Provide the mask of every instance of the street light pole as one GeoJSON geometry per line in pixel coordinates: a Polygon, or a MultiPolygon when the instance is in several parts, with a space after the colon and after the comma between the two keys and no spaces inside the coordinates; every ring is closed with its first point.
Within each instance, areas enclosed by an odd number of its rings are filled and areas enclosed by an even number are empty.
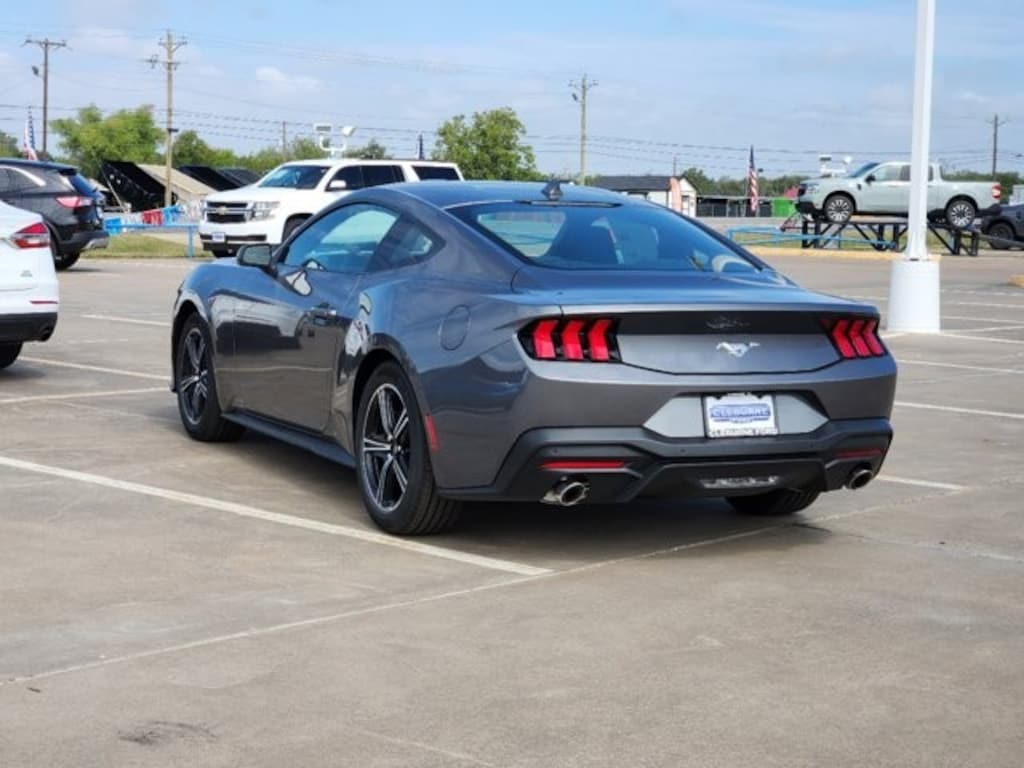
{"type": "Polygon", "coordinates": [[[928,253],[927,203],[934,43],[934,24],[935,0],[918,0],[915,45],[915,67],[910,196],[906,247],[901,258],[894,262],[891,275],[887,328],[896,331],[935,333],[940,331],[940,285],[939,262],[928,253]]]}

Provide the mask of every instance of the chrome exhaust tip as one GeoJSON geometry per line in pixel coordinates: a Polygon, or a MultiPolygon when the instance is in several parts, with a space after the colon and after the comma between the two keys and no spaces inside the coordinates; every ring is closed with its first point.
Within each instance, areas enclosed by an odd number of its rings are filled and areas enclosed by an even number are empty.
{"type": "Polygon", "coordinates": [[[589,483],[584,479],[567,479],[558,482],[549,490],[541,500],[544,503],[567,507],[582,503],[587,498],[589,491],[589,483]]]}
{"type": "Polygon", "coordinates": [[[868,484],[874,478],[874,473],[869,467],[858,467],[849,476],[845,484],[848,489],[855,490],[862,488],[868,484]]]}

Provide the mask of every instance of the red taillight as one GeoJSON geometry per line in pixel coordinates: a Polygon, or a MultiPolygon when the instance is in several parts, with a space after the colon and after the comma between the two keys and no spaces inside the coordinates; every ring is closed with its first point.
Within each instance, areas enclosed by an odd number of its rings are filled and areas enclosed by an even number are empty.
{"type": "Polygon", "coordinates": [[[878,448],[868,448],[866,449],[858,449],[844,450],[836,453],[836,458],[845,460],[861,458],[874,458],[882,455],[882,450],[878,448]]]}
{"type": "Polygon", "coordinates": [[[845,359],[866,358],[884,356],[886,351],[877,334],[877,320],[873,318],[854,317],[837,319],[833,322],[825,321],[829,336],[840,356],[845,359]]]}
{"type": "Polygon", "coordinates": [[[84,196],[61,196],[56,198],[56,201],[61,205],[68,208],[72,208],[92,206],[95,202],[92,198],[84,196]]]}
{"type": "Polygon", "coordinates": [[[49,231],[42,222],[38,222],[23,228],[14,233],[8,238],[10,243],[16,247],[22,249],[50,247],[50,236],[49,231]]]}
{"type": "Polygon", "coordinates": [[[992,186],[992,197],[998,201],[1001,197],[1001,184],[997,183],[992,186]]]}
{"type": "Polygon", "coordinates": [[[623,469],[626,465],[626,461],[616,460],[551,460],[541,463],[541,470],[564,471],[570,471],[577,472],[581,471],[608,470],[614,470],[623,469]]]}
{"type": "Polygon", "coordinates": [[[562,320],[554,319],[540,320],[529,326],[519,335],[528,354],[535,359],[552,360],[609,362],[618,358],[612,319],[607,318],[567,318],[562,320]]]}

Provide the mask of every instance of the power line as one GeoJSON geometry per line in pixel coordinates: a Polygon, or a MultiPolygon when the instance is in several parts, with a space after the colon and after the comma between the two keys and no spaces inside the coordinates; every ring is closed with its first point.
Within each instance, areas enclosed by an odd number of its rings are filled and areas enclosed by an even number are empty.
{"type": "MultiPolygon", "coordinates": [[[[43,81],[43,99],[42,156],[47,157],[48,115],[48,91],[49,69],[49,54],[51,48],[58,49],[67,47],[66,41],[52,41],[48,38],[40,39],[29,37],[24,40],[23,46],[33,44],[39,46],[43,51],[44,56],[42,77],[43,81]]],[[[32,69],[35,75],[39,75],[38,68],[33,65],[32,69]]]]}

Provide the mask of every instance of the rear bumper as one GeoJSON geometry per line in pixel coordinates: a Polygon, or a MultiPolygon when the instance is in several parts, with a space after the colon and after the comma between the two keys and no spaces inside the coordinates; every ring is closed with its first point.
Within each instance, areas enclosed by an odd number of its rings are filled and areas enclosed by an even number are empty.
{"type": "Polygon", "coordinates": [[[84,251],[105,248],[109,245],[109,235],[104,229],[96,230],[76,231],[61,240],[59,244],[62,252],[68,254],[80,253],[84,251]]]}
{"type": "Polygon", "coordinates": [[[11,314],[0,314],[0,343],[17,343],[29,341],[44,341],[50,338],[55,330],[58,316],[56,312],[11,314]]]}
{"type": "Polygon", "coordinates": [[[568,478],[585,480],[590,488],[587,502],[625,502],[640,497],[681,498],[739,496],[782,488],[836,490],[844,486],[854,469],[867,468],[876,473],[881,469],[893,435],[888,419],[858,419],[829,422],[810,434],[738,439],[664,439],[643,428],[562,428],[533,430],[520,437],[506,458],[493,485],[482,487],[440,490],[447,497],[474,500],[538,501],[557,483],[568,478]],[[623,462],[621,467],[573,469],[573,462],[623,462]]]}

